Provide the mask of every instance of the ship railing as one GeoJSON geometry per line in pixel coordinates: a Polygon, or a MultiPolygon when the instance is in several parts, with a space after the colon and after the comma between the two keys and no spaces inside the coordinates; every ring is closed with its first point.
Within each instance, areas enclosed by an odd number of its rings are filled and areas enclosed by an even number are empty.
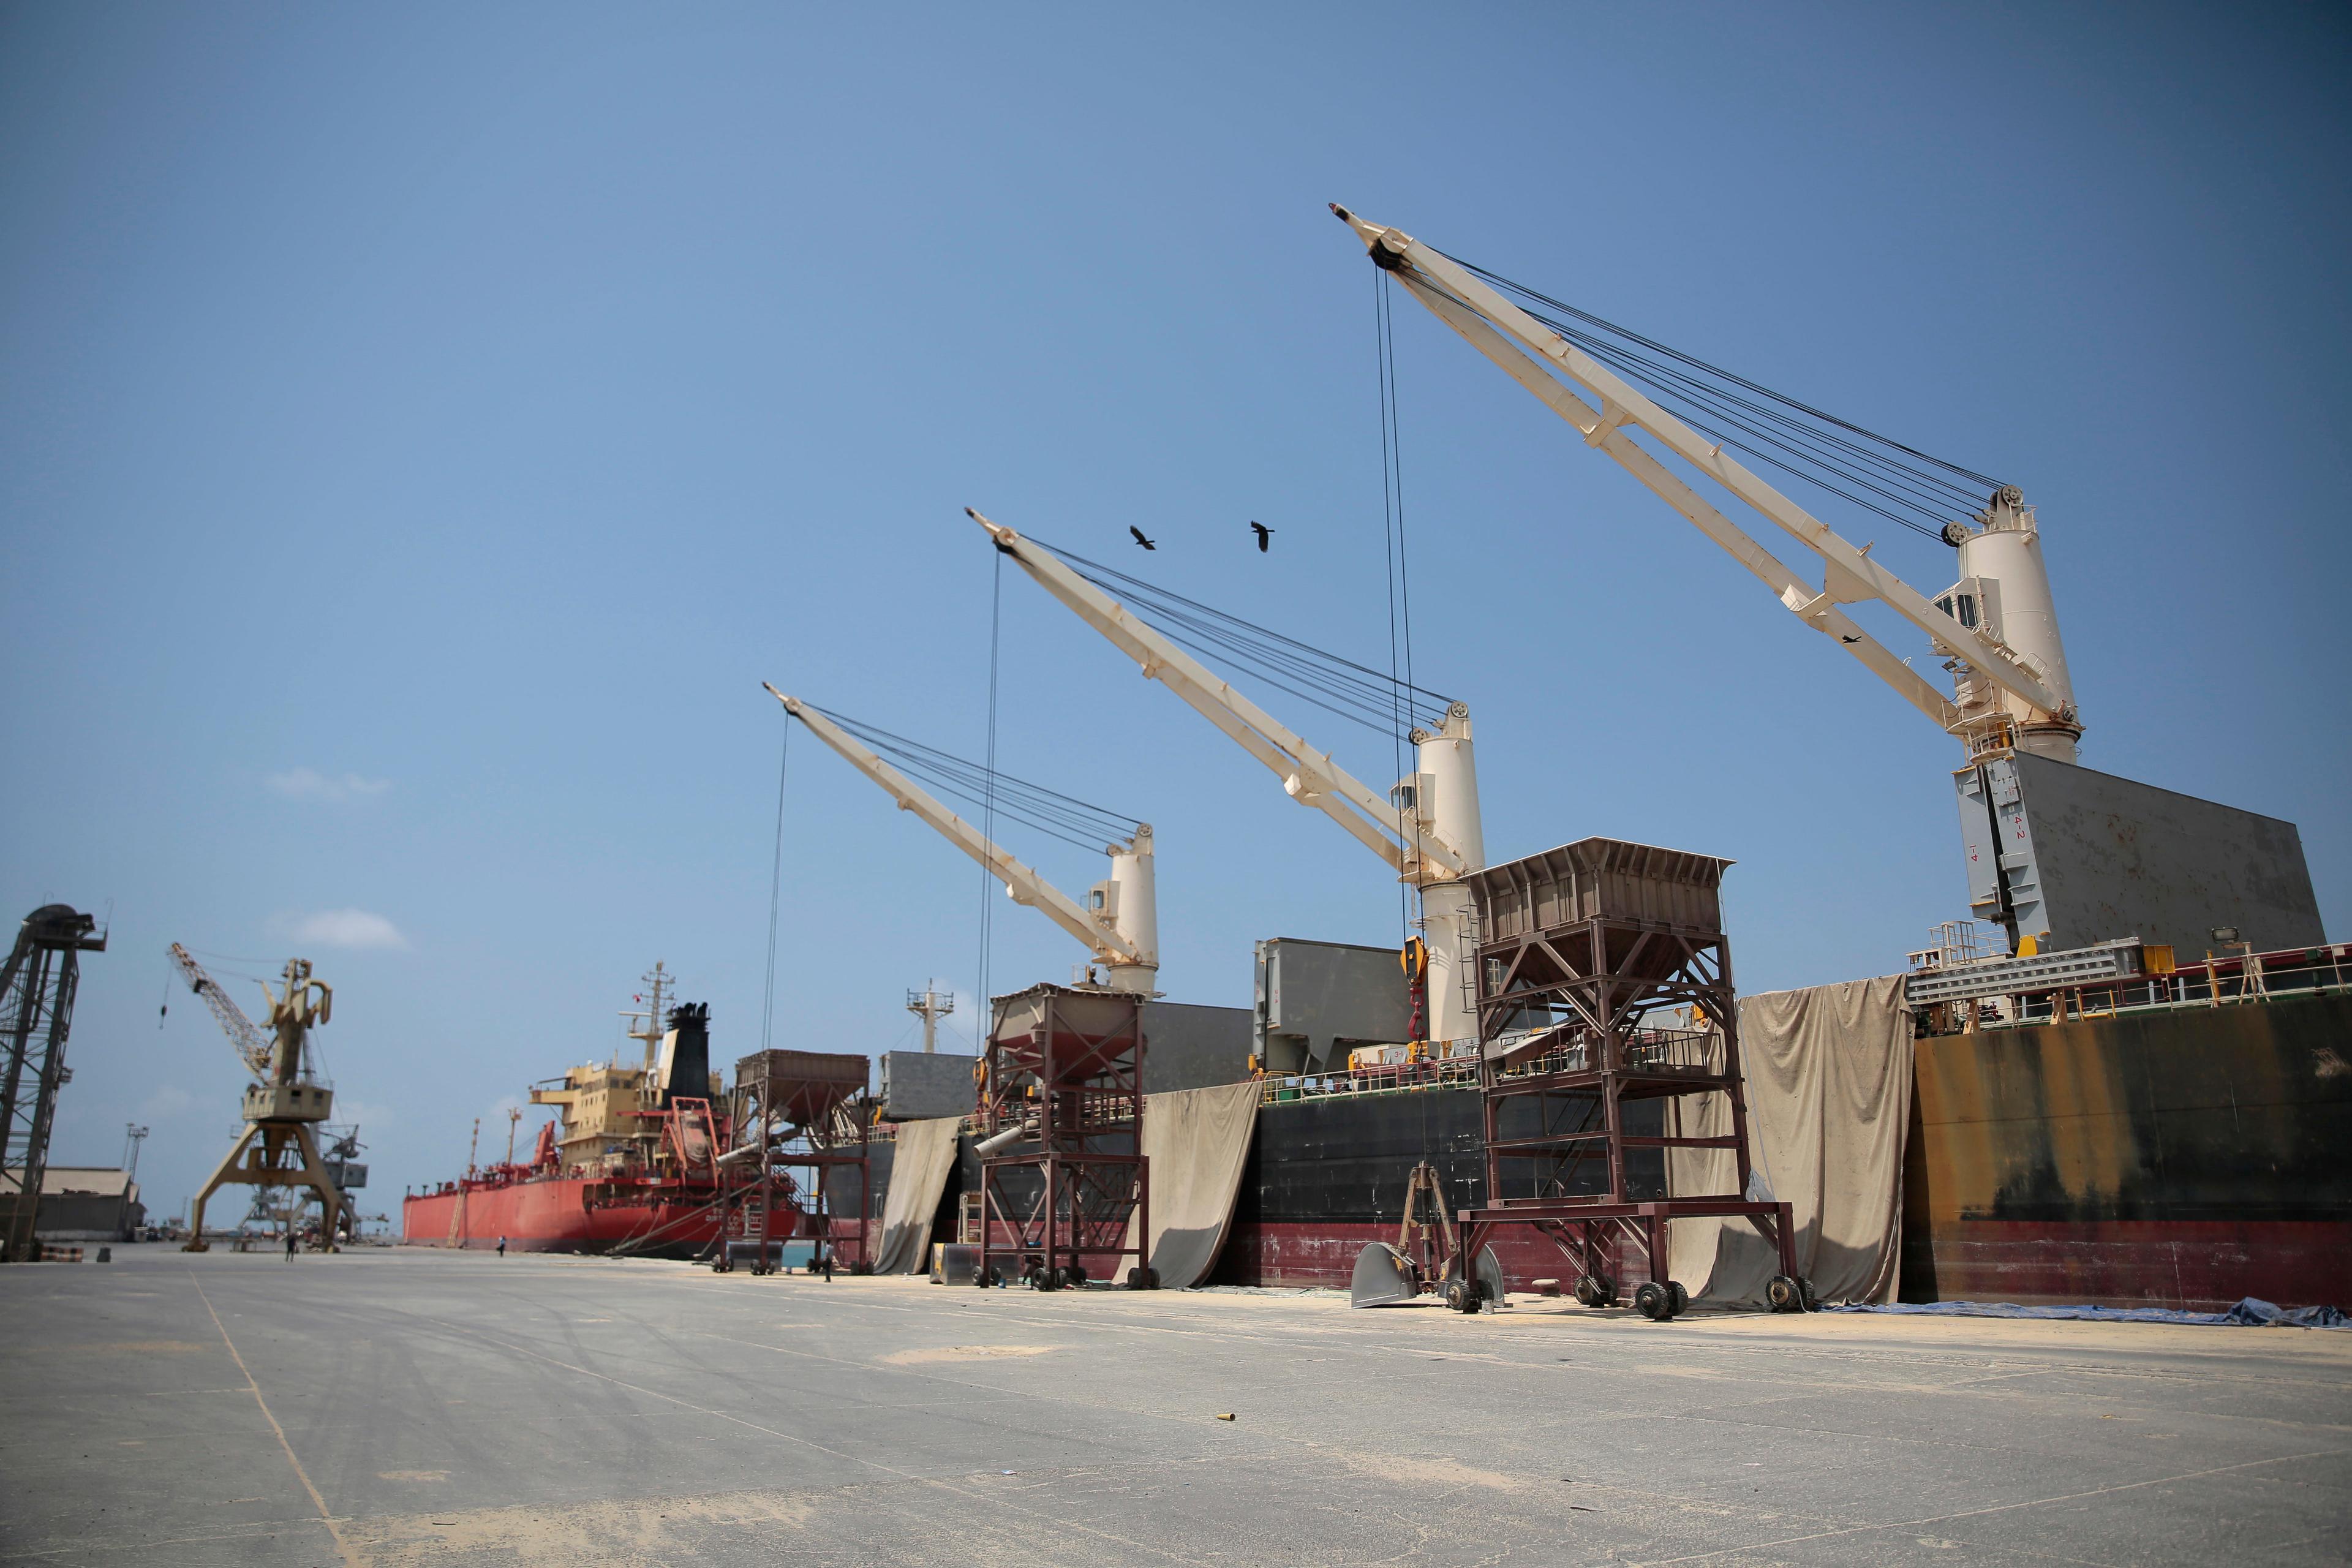
{"type": "Polygon", "coordinates": [[[1414,1091],[1451,1086],[1476,1087],[1480,1063],[1474,1058],[1432,1059],[1402,1064],[1370,1066],[1333,1073],[1266,1074],[1260,1077],[1262,1106],[1331,1096],[1414,1091]]]}
{"type": "Polygon", "coordinates": [[[2338,943],[2262,952],[2209,953],[2203,960],[2179,964],[2168,973],[2138,974],[1950,1004],[1939,1011],[1954,1016],[1938,1028],[1955,1033],[1976,1029],[2046,1026],[2062,1022],[2268,1001],[2285,996],[2341,994],[2352,990],[2352,944],[2338,943]]]}
{"type": "MultiPolygon", "coordinates": [[[[1715,1036],[1711,1030],[1648,1028],[1630,1031],[1621,1037],[1621,1070],[1634,1072],[1704,1072],[1715,1066],[1715,1036]]],[[[1580,1027],[1562,1037],[1552,1048],[1497,1068],[1493,1077],[1498,1081],[1598,1070],[1601,1064],[1601,1036],[1580,1027]]]]}

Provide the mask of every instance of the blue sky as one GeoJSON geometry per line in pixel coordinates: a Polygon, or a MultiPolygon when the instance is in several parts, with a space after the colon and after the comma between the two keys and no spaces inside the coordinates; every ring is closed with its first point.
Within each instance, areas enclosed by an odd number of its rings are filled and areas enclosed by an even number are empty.
{"type": "MultiPolygon", "coordinates": [[[[2352,928],[2345,667],[2348,27],[2340,10],[2061,6],[924,8],[81,6],[0,7],[0,609],[15,742],[0,786],[0,910],[59,900],[111,914],[113,948],[88,962],[55,1160],[111,1163],[128,1118],[154,1127],[142,1169],[154,1207],[175,1208],[234,1131],[236,1065],[192,997],[160,1019],[167,942],[222,954],[225,977],[309,955],[339,994],[321,1047],[372,1150],[371,1212],[461,1165],[476,1115],[492,1149],[527,1081],[612,1052],[637,975],[661,958],[711,1010],[721,1058],[759,1045],[781,714],[760,680],[957,752],[983,747],[992,559],[962,505],[1373,665],[1387,658],[1371,280],[1329,200],[2025,490],[2040,510],[2095,766],[2298,821],[2331,933],[2352,928]]],[[[1735,954],[1750,990],[1886,972],[1964,900],[1944,737],[1780,609],[1736,566],[1409,303],[1396,351],[1419,673],[1474,707],[1492,858],[1601,832],[1728,856],[1735,954]]],[[[1379,866],[1026,582],[1003,582],[1000,763],[1158,828],[1165,990],[1177,1000],[1246,1004],[1254,938],[1396,939],[1397,898],[1379,866]]],[[[905,1040],[907,987],[977,984],[979,873],[802,734],[789,778],[775,1044],[877,1053],[905,1040]]],[[[1074,947],[998,897],[997,987],[1067,975],[1074,947]]],[[[1317,715],[1299,728],[1378,783],[1388,743],[1317,715]]],[[[1949,581],[1949,553],[1906,535],[1875,552],[1923,589],[1949,581]]],[[[1084,852],[1013,842],[1070,889],[1101,874],[1084,852]]]]}

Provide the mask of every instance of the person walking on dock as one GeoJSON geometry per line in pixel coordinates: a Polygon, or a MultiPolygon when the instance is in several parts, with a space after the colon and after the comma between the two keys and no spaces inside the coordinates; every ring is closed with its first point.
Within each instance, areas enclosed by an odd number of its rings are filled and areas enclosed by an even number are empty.
{"type": "Polygon", "coordinates": [[[297,1249],[297,1237],[295,1233],[290,1227],[286,1235],[285,1259],[290,1262],[295,1258],[297,1249]]]}
{"type": "Polygon", "coordinates": [[[497,1248],[497,1256],[502,1259],[507,1248],[507,1238],[502,1235],[498,1238],[497,1248]]]}

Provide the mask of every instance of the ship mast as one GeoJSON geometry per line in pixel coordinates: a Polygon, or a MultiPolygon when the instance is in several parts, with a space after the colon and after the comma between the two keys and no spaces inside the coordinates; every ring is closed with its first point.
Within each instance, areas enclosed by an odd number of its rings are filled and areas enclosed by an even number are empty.
{"type": "Polygon", "coordinates": [[[941,994],[937,989],[936,980],[931,980],[923,992],[908,992],[906,1009],[922,1019],[923,1034],[923,1053],[936,1054],[936,1035],[938,1020],[955,1012],[952,994],[941,994]]]}
{"type": "Polygon", "coordinates": [[[653,970],[640,978],[648,989],[645,994],[648,1005],[645,1013],[624,1009],[623,1018],[644,1018],[643,1028],[626,1031],[627,1037],[642,1041],[645,1047],[644,1068],[649,1079],[657,1065],[659,1046],[664,1035],[664,997],[676,978],[667,974],[664,962],[657,961],[653,970]]]}

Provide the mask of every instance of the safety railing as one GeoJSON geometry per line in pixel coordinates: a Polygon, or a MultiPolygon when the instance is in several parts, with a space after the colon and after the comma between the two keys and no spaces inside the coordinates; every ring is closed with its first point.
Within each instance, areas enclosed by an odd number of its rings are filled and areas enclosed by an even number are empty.
{"type": "Polygon", "coordinates": [[[1265,1075],[1261,1077],[1261,1105],[1281,1104],[1322,1097],[1419,1091],[1445,1087],[1475,1087],[1479,1080],[1479,1062],[1474,1058],[1454,1058],[1391,1065],[1370,1066],[1336,1073],[1265,1075]]]}

